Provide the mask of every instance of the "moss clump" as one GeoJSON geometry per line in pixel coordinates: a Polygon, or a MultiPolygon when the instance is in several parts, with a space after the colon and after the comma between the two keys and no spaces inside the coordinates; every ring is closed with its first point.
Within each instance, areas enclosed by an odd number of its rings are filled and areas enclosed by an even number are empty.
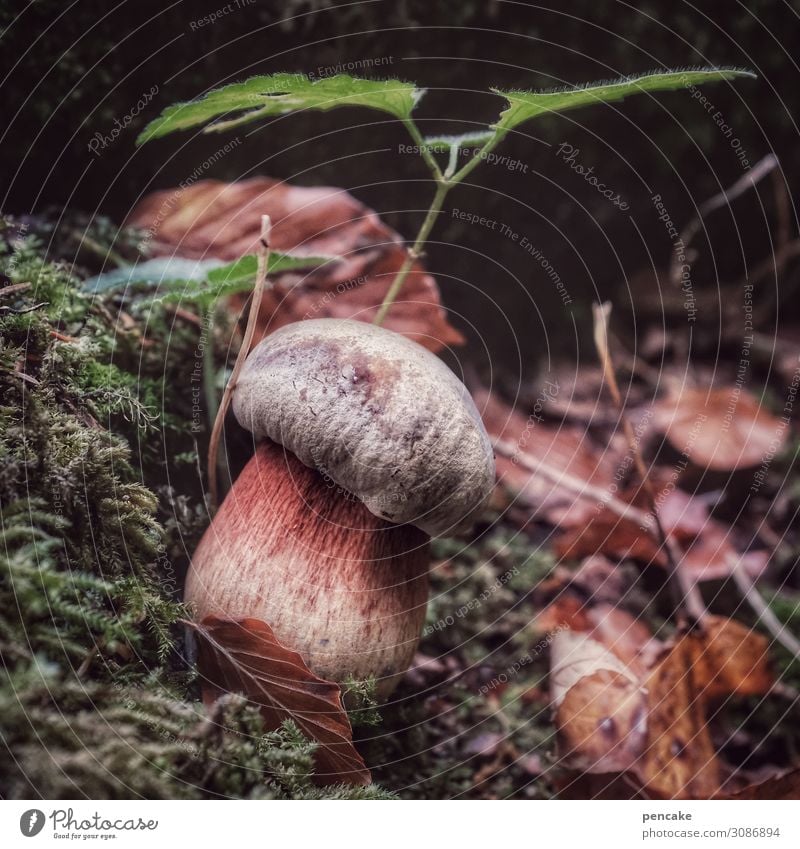
{"type": "Polygon", "coordinates": [[[377,788],[316,788],[312,775],[313,745],[291,723],[266,734],[257,711],[238,696],[225,697],[208,714],[200,704],[190,668],[183,658],[181,618],[187,615],[178,597],[187,557],[207,521],[202,483],[193,462],[174,463],[172,457],[195,461],[205,438],[206,413],[193,416],[199,401],[185,364],[195,362],[203,322],[196,316],[178,317],[164,308],[83,293],[78,276],[65,265],[44,258],[41,243],[6,218],[0,230],[3,277],[0,284],[0,650],[3,667],[0,676],[0,766],[6,798],[138,797],[165,798],[375,798],[387,795],[377,788]]]}

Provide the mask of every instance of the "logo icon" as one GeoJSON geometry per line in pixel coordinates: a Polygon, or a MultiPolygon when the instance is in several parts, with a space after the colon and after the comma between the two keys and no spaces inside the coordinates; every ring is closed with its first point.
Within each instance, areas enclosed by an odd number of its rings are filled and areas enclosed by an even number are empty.
{"type": "Polygon", "coordinates": [[[41,810],[35,809],[30,809],[22,814],[20,821],[20,829],[23,835],[30,837],[38,835],[44,827],[45,821],[45,815],[41,810]]]}

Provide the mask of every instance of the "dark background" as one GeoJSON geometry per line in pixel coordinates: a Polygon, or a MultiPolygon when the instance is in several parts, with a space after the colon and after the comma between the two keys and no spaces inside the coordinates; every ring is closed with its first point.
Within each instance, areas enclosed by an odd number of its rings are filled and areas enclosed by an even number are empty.
{"type": "MultiPolygon", "coordinates": [[[[661,68],[716,64],[752,68],[760,79],[717,84],[704,90],[753,163],[772,150],[779,156],[789,188],[796,186],[800,168],[796,119],[800,73],[795,61],[800,43],[800,10],[796,2],[587,2],[546,3],[375,0],[357,3],[238,1],[215,24],[192,28],[191,24],[226,3],[85,2],[4,3],[2,13],[3,170],[0,203],[5,213],[22,214],[66,207],[121,220],[139,197],[152,189],[176,185],[237,134],[243,142],[208,171],[207,176],[231,180],[258,172],[307,185],[330,184],[346,187],[407,237],[413,236],[432,193],[423,162],[397,150],[407,140],[403,128],[375,113],[349,109],[293,116],[215,136],[181,134],[135,148],[135,134],[166,105],[249,75],[282,71],[312,72],[341,62],[382,59],[384,63],[360,74],[406,78],[430,89],[417,111],[424,131],[458,132],[495,118],[503,102],[485,91],[490,87],[551,87],[661,68]],[[160,90],[141,116],[96,158],[86,147],[96,131],[107,134],[155,84],[160,90]]],[[[613,297],[619,314],[636,329],[629,282],[638,270],[665,265],[672,245],[649,196],[658,192],[678,225],[688,222],[700,202],[743,175],[742,163],[707,111],[685,91],[590,108],[527,125],[497,151],[527,165],[526,173],[486,164],[453,193],[434,234],[428,260],[458,325],[472,337],[471,356],[485,367],[489,354],[512,372],[551,352],[574,357],[596,296],[613,297]],[[565,283],[572,302],[566,306],[545,272],[518,246],[499,233],[452,219],[452,206],[503,221],[539,247],[565,283]],[[622,213],[557,158],[554,148],[563,141],[580,149],[579,160],[631,205],[622,213]]],[[[695,286],[713,292],[769,252],[776,222],[770,181],[709,219],[693,274],[695,286]]],[[[798,275],[781,283],[782,309],[791,308],[798,275]]]]}

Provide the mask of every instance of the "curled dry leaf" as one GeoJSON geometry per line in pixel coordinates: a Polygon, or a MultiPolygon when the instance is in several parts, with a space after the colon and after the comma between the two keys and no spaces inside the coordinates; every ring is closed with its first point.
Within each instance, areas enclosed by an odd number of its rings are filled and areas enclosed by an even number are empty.
{"type": "Polygon", "coordinates": [[[702,625],[678,634],[665,645],[651,639],[642,625],[622,610],[599,612],[587,611],[582,621],[573,614],[569,622],[585,629],[578,632],[568,629],[556,634],[552,644],[551,685],[563,764],[590,773],[624,773],[634,778],[648,796],[663,798],[708,798],[719,792],[722,773],[721,764],[713,746],[707,722],[709,703],[731,695],[764,694],[774,682],[767,663],[767,639],[733,620],[709,615],[702,625]],[[645,653],[636,646],[649,645],[645,653]]]}
{"type": "MultiPolygon", "coordinates": [[[[126,224],[145,230],[151,255],[232,260],[255,252],[264,213],[272,218],[271,246],[274,250],[312,256],[336,256],[341,258],[303,275],[289,272],[275,275],[263,298],[253,344],[285,324],[308,318],[339,317],[371,321],[405,258],[406,249],[399,235],[382,223],[378,215],[342,189],[325,187],[304,188],[260,176],[231,184],[207,179],[182,189],[169,189],[151,193],[134,209],[126,224]]],[[[418,262],[409,274],[401,296],[393,306],[383,325],[411,338],[435,352],[447,346],[462,344],[465,339],[448,323],[436,282],[418,262]]],[[[235,295],[231,303],[238,312],[246,298],[235,295]]]]}
{"type": "Polygon", "coordinates": [[[353,744],[350,722],[343,707],[339,685],[319,678],[310,671],[300,655],[279,643],[269,625],[257,619],[228,620],[211,616],[198,623],[188,623],[198,635],[198,666],[202,678],[203,700],[209,706],[224,692],[241,692],[259,707],[267,729],[277,729],[284,720],[291,719],[311,739],[319,744],[315,754],[316,778],[324,784],[341,783],[365,785],[371,782],[370,773],[353,744]]]}
{"type": "Polygon", "coordinates": [[[694,464],[712,470],[727,471],[760,465],[766,457],[780,450],[787,433],[787,421],[772,416],[754,396],[737,386],[718,389],[685,389],[656,403],[653,408],[653,424],[658,431],[664,433],[673,447],[687,456],[694,464]]]}

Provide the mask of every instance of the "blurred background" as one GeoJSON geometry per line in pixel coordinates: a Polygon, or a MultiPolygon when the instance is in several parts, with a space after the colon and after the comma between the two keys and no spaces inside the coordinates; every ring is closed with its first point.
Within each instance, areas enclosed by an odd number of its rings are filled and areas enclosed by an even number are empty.
{"type": "MultiPolygon", "coordinates": [[[[456,325],[474,342],[464,354],[480,368],[499,364],[513,375],[545,357],[580,357],[594,299],[610,296],[633,330],[633,301],[655,295],[656,320],[670,320],[653,272],[668,262],[673,243],[651,197],[658,195],[678,229],[688,223],[704,200],[728,186],[771,151],[777,154],[790,189],[798,179],[796,115],[800,73],[795,60],[800,37],[799,3],[780,0],[685,2],[501,2],[497,0],[373,0],[366,2],[234,0],[230,3],[57,2],[3,3],[6,48],[0,58],[5,78],[1,207],[16,216],[67,207],[121,221],[144,193],[179,184],[238,133],[202,136],[182,133],[136,149],[135,136],[164,106],[254,74],[291,71],[320,76],[343,70],[360,76],[408,78],[429,89],[418,110],[425,132],[461,132],[496,118],[503,102],[486,89],[560,86],[667,67],[728,65],[753,69],[759,78],[709,86],[707,103],[685,91],[594,107],[526,125],[497,151],[509,160],[484,164],[453,195],[433,234],[428,259],[456,325]],[[540,249],[568,292],[555,286],[553,274],[501,231],[503,222],[540,249]],[[567,162],[563,151],[569,151],[627,206],[610,203],[567,162]],[[453,216],[452,206],[499,222],[495,228],[472,225],[453,216]]],[[[241,129],[235,150],[204,169],[203,176],[232,180],[260,173],[303,185],[336,185],[349,190],[407,238],[414,235],[432,193],[426,168],[417,156],[401,151],[408,140],[403,128],[370,112],[346,110],[291,116],[241,129]]],[[[773,182],[767,180],[711,216],[694,244],[700,252],[692,270],[695,289],[713,293],[770,254],[776,224],[773,182]]],[[[769,295],[771,316],[796,297],[799,268],[769,295]]],[[[702,314],[710,345],[720,336],[713,309],[702,314]]]]}

